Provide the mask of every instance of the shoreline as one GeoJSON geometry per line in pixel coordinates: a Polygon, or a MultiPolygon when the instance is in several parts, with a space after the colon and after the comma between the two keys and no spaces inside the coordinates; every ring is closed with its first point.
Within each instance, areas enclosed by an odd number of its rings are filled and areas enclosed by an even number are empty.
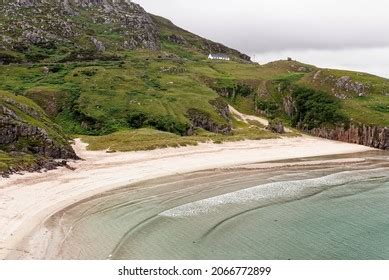
{"type": "Polygon", "coordinates": [[[305,136],[304,137],[274,139],[255,141],[247,141],[217,144],[204,143],[197,146],[164,149],[149,151],[108,154],[104,151],[86,151],[86,144],[76,139],[74,147],[76,154],[85,160],[68,163],[75,171],[63,168],[43,173],[31,173],[23,175],[13,175],[8,179],[0,179],[0,206],[2,210],[0,217],[0,259],[40,259],[45,256],[44,248],[32,241],[40,238],[41,231],[29,236],[36,229],[43,225],[48,218],[69,206],[97,195],[132,184],[152,179],[180,174],[214,169],[235,168],[253,164],[252,168],[259,167],[254,164],[270,167],[269,162],[321,156],[347,154],[376,150],[368,147],[305,136]]]}

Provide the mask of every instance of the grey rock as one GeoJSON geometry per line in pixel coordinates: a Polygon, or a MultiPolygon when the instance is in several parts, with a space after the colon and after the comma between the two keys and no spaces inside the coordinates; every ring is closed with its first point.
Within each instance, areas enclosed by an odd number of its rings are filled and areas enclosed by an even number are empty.
{"type": "Polygon", "coordinates": [[[348,76],[343,76],[336,81],[335,86],[339,89],[348,92],[352,92],[358,94],[358,96],[364,96],[368,93],[366,93],[367,86],[364,84],[359,82],[355,82],[348,76]]]}
{"type": "Polygon", "coordinates": [[[304,66],[300,67],[299,67],[297,71],[300,72],[306,73],[310,71],[307,67],[302,67],[304,66]]]}
{"type": "MultiPolygon", "coordinates": [[[[31,123],[25,121],[19,116],[20,112],[33,118],[39,120],[43,118],[47,118],[47,116],[43,116],[32,107],[27,106],[9,98],[3,98],[2,103],[0,106],[0,146],[5,150],[9,152],[23,152],[30,153],[53,159],[62,159],[71,158],[76,159],[77,157],[74,151],[64,138],[61,141],[53,140],[44,128],[36,126],[31,123]],[[21,139],[27,139],[28,142],[21,145],[18,144],[21,139]]],[[[57,137],[61,137],[59,133],[57,137]]]]}
{"type": "Polygon", "coordinates": [[[319,71],[318,71],[314,74],[313,79],[314,81],[318,79],[320,76],[322,72],[320,69],[319,71]]]}
{"type": "MultiPolygon", "coordinates": [[[[0,2],[0,12],[12,23],[5,26],[0,26],[0,35],[15,37],[15,34],[20,34],[18,38],[13,39],[9,44],[14,48],[18,48],[20,44],[32,44],[50,48],[60,42],[75,44],[79,43],[79,36],[83,35],[85,26],[74,18],[84,10],[93,8],[93,11],[87,19],[95,23],[108,23],[115,26],[115,32],[117,32],[123,37],[123,45],[130,49],[139,48],[145,48],[153,50],[160,50],[159,32],[154,22],[149,14],[140,6],[130,1],[122,0],[55,0],[51,1],[43,0],[3,0],[3,3],[0,2]],[[26,9],[28,8],[35,16],[33,17],[27,16],[26,9]]],[[[97,49],[101,50],[109,47],[101,45],[101,42],[94,42],[97,49]]]]}
{"type": "Polygon", "coordinates": [[[269,121],[269,126],[268,124],[267,129],[275,133],[282,134],[286,133],[285,132],[285,128],[284,125],[282,121],[278,119],[274,119],[269,121]]]}
{"type": "Polygon", "coordinates": [[[169,36],[168,35],[168,40],[171,42],[181,45],[186,45],[187,43],[184,37],[180,35],[173,34],[169,36]]]}
{"type": "Polygon", "coordinates": [[[290,117],[294,116],[297,110],[296,109],[295,103],[292,97],[293,96],[285,96],[283,100],[283,105],[285,113],[290,117]]]}
{"type": "Polygon", "coordinates": [[[100,52],[104,52],[106,49],[106,48],[102,42],[98,40],[94,37],[91,38],[91,39],[96,48],[96,50],[100,52]]]}
{"type": "Polygon", "coordinates": [[[186,133],[191,136],[191,132],[193,132],[195,128],[202,128],[208,131],[216,133],[225,134],[231,134],[232,130],[232,128],[231,124],[219,124],[213,121],[211,117],[206,113],[200,110],[196,109],[190,109],[187,114],[189,118],[192,123],[192,128],[186,133]]]}

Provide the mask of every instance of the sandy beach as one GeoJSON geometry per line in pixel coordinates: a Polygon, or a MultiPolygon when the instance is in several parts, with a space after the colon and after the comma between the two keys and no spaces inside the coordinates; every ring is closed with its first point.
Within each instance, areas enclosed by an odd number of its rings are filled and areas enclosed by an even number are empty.
{"type": "Polygon", "coordinates": [[[52,215],[73,204],[98,194],[135,183],[155,178],[205,170],[232,168],[250,164],[263,164],[268,162],[298,158],[362,152],[372,150],[367,147],[304,136],[302,137],[276,139],[257,141],[245,141],[232,143],[216,144],[207,143],[192,147],[172,148],[150,151],[109,154],[103,151],[96,152],[86,151],[86,145],[76,138],[74,149],[83,160],[69,163],[75,170],[63,168],[43,173],[36,173],[21,175],[14,175],[7,179],[0,178],[0,259],[18,258],[27,259],[39,259],[45,256],[44,248],[33,243],[41,236],[30,236],[32,232],[46,233],[34,230],[44,223],[52,215]]]}

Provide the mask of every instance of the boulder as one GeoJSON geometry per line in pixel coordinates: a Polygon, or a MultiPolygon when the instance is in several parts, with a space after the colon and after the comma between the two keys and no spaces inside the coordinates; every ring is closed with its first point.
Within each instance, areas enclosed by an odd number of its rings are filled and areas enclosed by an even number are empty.
{"type": "Polygon", "coordinates": [[[274,119],[269,121],[269,126],[268,124],[267,129],[275,133],[282,134],[286,133],[285,132],[285,128],[282,121],[278,119],[274,119]]]}

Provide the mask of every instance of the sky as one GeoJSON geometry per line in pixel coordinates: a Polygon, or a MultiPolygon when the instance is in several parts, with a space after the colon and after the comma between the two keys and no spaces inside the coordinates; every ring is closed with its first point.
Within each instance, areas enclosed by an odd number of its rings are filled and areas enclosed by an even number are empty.
{"type": "Polygon", "coordinates": [[[318,63],[322,65],[327,64],[337,66],[352,67],[356,70],[363,68],[373,70],[377,74],[389,77],[389,38],[388,34],[389,26],[389,1],[382,0],[236,0],[133,0],[145,8],[149,12],[163,16],[171,20],[177,25],[192,32],[212,40],[220,42],[253,56],[259,62],[266,62],[280,55],[279,60],[288,53],[313,64],[318,63]],[[324,59],[334,59],[333,64],[329,63],[324,59]],[[382,59],[375,57],[377,55],[382,56],[382,59]]]}

